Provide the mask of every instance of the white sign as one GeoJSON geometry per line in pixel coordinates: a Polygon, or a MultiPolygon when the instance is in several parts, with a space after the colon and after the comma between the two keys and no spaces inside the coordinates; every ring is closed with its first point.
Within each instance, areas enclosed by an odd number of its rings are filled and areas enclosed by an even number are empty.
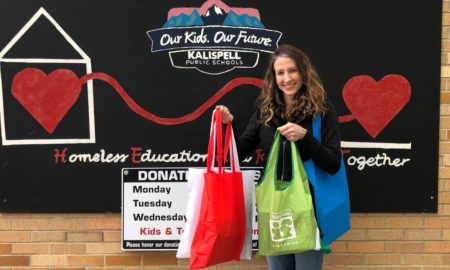
{"type": "MultiPolygon", "coordinates": [[[[188,199],[187,178],[188,167],[155,167],[153,168],[126,168],[122,169],[122,250],[172,250],[177,249],[186,220],[186,207],[188,199]]],[[[256,210],[254,207],[253,226],[253,247],[257,248],[257,223],[256,210]]],[[[246,169],[260,170],[262,168],[241,168],[246,169]]]]}

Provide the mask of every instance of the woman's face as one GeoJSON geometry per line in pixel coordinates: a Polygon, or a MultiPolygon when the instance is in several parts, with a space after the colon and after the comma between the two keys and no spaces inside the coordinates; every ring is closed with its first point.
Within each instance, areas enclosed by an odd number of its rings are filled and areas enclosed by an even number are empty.
{"type": "Polygon", "coordinates": [[[282,91],[284,96],[285,102],[289,102],[292,101],[296,93],[299,91],[302,84],[302,77],[298,69],[294,60],[286,56],[279,56],[274,63],[274,69],[276,81],[278,88],[282,91]]]}

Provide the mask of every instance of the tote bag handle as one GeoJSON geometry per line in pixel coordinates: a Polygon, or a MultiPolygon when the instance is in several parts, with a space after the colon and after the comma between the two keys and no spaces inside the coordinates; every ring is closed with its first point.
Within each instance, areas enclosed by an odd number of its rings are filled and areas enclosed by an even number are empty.
{"type": "MultiPolygon", "coordinates": [[[[289,188],[293,181],[288,182],[282,187],[277,187],[277,183],[284,183],[277,178],[277,167],[279,156],[279,151],[281,136],[278,128],[275,133],[273,142],[270,150],[263,177],[261,182],[258,183],[258,185],[262,185],[265,179],[264,175],[273,175],[273,181],[272,185],[275,190],[283,190],[289,188]]],[[[291,160],[288,162],[292,162],[292,179],[296,179],[297,178],[302,180],[306,177],[306,173],[303,167],[303,163],[299,155],[296,144],[294,142],[290,142],[291,146],[291,160]]]]}
{"type": "Polygon", "coordinates": [[[215,153],[217,147],[217,155],[218,173],[223,173],[223,152],[222,131],[221,114],[219,109],[215,109],[213,113],[213,117],[212,117],[210,137],[208,146],[207,161],[207,170],[208,172],[212,171],[212,167],[214,163],[215,159],[215,153]]]}
{"type": "Polygon", "coordinates": [[[233,172],[237,172],[241,171],[240,169],[239,160],[234,132],[230,121],[227,125],[226,130],[225,138],[224,155],[224,162],[226,162],[228,153],[230,152],[230,161],[231,169],[233,172]]]}
{"type": "Polygon", "coordinates": [[[207,163],[207,171],[212,171],[216,157],[215,154],[217,148],[217,156],[218,172],[222,174],[223,170],[224,162],[227,160],[228,152],[230,152],[231,161],[230,159],[231,168],[233,172],[240,171],[240,168],[238,156],[236,143],[234,133],[232,127],[231,122],[228,122],[226,127],[225,142],[223,142],[222,127],[222,121],[220,109],[215,109],[212,118],[211,123],[210,138],[208,146],[207,163]]]}

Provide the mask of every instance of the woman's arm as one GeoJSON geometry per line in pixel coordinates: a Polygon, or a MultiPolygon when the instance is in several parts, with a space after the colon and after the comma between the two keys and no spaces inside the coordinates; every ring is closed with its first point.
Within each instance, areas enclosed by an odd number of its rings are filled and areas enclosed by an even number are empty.
{"type": "MultiPolygon", "coordinates": [[[[237,138],[236,142],[238,150],[239,155],[239,159],[242,160],[249,155],[255,150],[258,145],[259,141],[259,128],[260,126],[258,122],[258,110],[255,105],[255,110],[245,129],[244,133],[237,138]]],[[[231,112],[225,105],[219,105],[215,108],[221,110],[222,122],[227,124],[229,121],[233,121],[234,118],[231,112]]]]}
{"type": "Polygon", "coordinates": [[[312,132],[307,132],[302,140],[297,141],[303,152],[305,150],[317,166],[323,170],[331,174],[335,173],[340,169],[342,152],[341,154],[339,125],[337,113],[333,105],[327,100],[327,111],[322,115],[321,128],[321,143],[313,136],[312,132]]]}

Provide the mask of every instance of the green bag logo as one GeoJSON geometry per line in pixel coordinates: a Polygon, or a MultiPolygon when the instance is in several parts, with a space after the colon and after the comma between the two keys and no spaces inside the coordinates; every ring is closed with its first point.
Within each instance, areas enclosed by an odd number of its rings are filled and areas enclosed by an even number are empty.
{"type": "Polygon", "coordinates": [[[271,213],[270,218],[270,230],[272,241],[277,242],[283,241],[297,237],[291,210],[289,208],[278,213],[271,213]]]}

